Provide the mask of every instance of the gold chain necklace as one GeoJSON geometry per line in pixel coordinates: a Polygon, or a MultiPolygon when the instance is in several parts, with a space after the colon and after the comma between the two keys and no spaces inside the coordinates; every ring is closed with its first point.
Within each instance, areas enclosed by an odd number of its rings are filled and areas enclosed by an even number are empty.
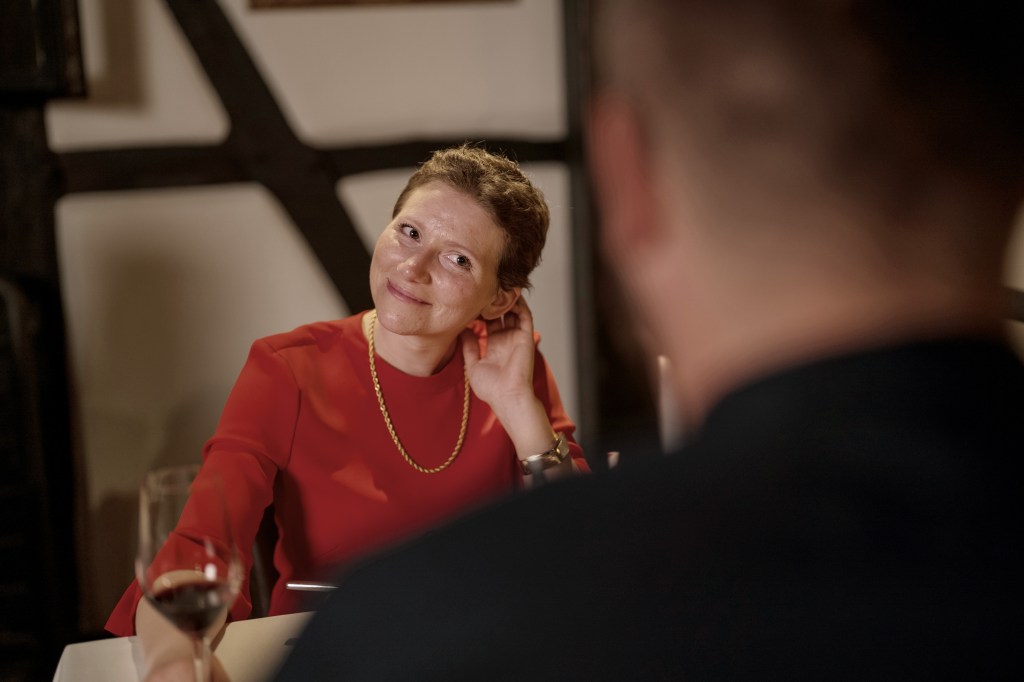
{"type": "Polygon", "coordinates": [[[458,440],[449,458],[441,465],[431,468],[426,468],[414,461],[404,448],[397,435],[385,403],[376,368],[375,361],[374,331],[377,318],[377,314],[375,310],[368,314],[371,316],[368,338],[370,371],[380,410],[389,433],[398,451],[409,465],[414,469],[422,473],[432,474],[437,473],[447,468],[454,462],[462,447],[467,430],[470,400],[470,388],[468,374],[464,364],[464,393],[462,418],[458,440]]]}

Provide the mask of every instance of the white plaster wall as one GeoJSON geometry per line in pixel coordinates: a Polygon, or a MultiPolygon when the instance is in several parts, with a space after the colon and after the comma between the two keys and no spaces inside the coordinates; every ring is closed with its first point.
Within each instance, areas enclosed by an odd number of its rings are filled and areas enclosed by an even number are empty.
{"type": "Polygon", "coordinates": [[[565,130],[561,5],[560,0],[522,0],[495,2],[337,7],[247,11],[248,0],[229,0],[223,3],[257,56],[258,62],[297,132],[308,142],[352,142],[383,137],[474,134],[486,137],[513,132],[525,136],[560,136],[565,130]]]}
{"type": "MultiPolygon", "coordinates": [[[[253,339],[315,320],[339,317],[349,312],[276,200],[258,184],[70,195],[57,205],[58,242],[85,491],[83,603],[85,628],[99,628],[132,575],[136,486],[145,470],[166,463],[197,460],[253,339]]],[[[553,0],[251,11],[246,0],[220,0],[297,133],[309,144],[327,146],[437,136],[484,138],[498,136],[556,138],[565,130],[560,3],[553,0]]],[[[180,144],[215,144],[228,133],[230,123],[163,0],[80,0],[89,99],[51,103],[47,115],[50,144],[56,150],[180,144]]],[[[556,374],[571,415],[576,412],[567,172],[559,163],[524,166],[549,199],[553,220],[543,265],[534,275],[536,295],[531,297],[546,354],[556,374]]],[[[368,247],[388,220],[395,197],[412,168],[344,179],[337,189],[368,247]]]]}

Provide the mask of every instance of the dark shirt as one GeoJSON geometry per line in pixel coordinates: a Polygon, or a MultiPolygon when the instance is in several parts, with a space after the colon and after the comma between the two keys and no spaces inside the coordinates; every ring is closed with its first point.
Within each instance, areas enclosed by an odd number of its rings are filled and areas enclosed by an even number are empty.
{"type": "Polygon", "coordinates": [[[1024,449],[1024,368],[1010,349],[996,342],[963,339],[923,343],[829,359],[768,376],[731,394],[717,405],[691,443],[673,455],[547,486],[474,514],[423,539],[370,561],[349,576],[314,618],[278,680],[500,679],[861,678],[883,679],[993,678],[1019,667],[1021,486],[1016,464],[1024,449]]]}

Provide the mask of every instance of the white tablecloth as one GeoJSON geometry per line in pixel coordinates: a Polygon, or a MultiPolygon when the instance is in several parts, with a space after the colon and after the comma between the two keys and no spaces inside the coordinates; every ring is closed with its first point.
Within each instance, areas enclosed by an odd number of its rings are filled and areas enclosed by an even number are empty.
{"type": "MultiPolygon", "coordinates": [[[[263,682],[276,671],[278,665],[291,648],[291,640],[299,634],[311,614],[301,613],[242,621],[230,623],[215,648],[215,652],[233,682],[263,682]]],[[[63,652],[54,676],[54,682],[137,682],[142,679],[143,670],[141,652],[135,637],[124,637],[68,645],[63,652]]]]}

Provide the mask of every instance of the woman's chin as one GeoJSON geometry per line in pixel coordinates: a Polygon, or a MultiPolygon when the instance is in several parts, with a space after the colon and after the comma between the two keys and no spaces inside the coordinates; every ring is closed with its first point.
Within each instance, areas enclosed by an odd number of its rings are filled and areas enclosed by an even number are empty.
{"type": "Polygon", "coordinates": [[[403,310],[390,304],[377,308],[377,317],[380,324],[387,332],[405,336],[429,333],[429,326],[415,311],[403,310]]]}

